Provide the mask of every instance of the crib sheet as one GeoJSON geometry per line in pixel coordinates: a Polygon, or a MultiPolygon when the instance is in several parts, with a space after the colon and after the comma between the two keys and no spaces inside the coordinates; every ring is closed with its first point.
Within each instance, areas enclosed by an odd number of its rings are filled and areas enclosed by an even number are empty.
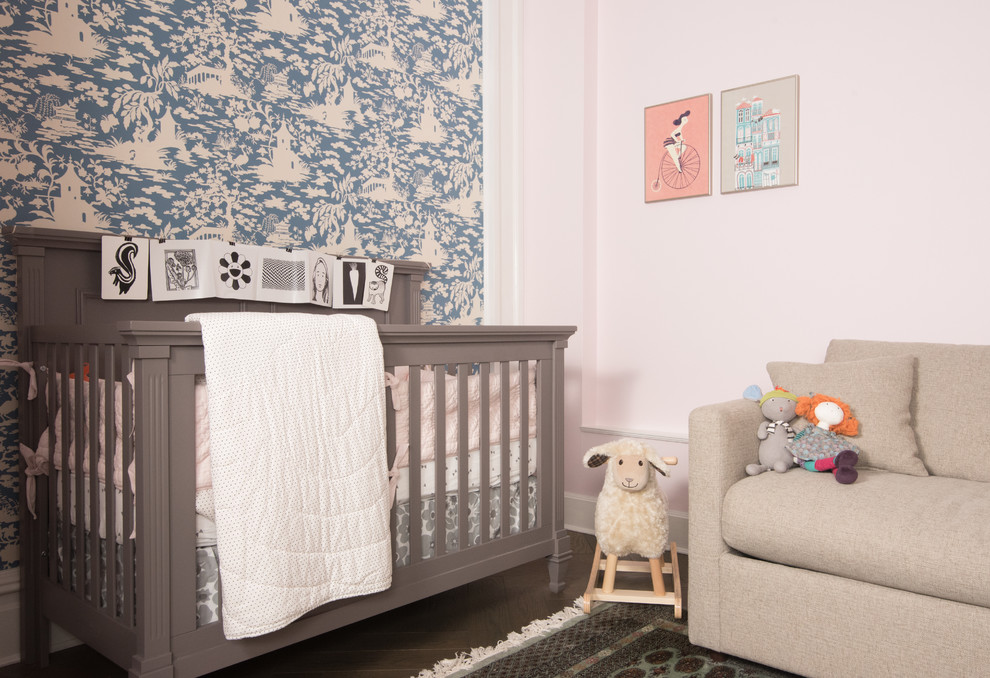
{"type": "MultiPolygon", "coordinates": [[[[115,497],[114,502],[115,512],[114,527],[116,544],[122,543],[124,495],[121,489],[115,488],[115,497]]],[[[100,538],[106,539],[106,527],[108,523],[106,511],[106,485],[103,480],[98,480],[99,513],[98,530],[100,538]]],[[[86,531],[91,530],[91,491],[89,479],[85,478],[83,484],[83,502],[84,526],[86,531]]],[[[76,500],[77,484],[77,473],[69,472],[70,521],[72,525],[76,525],[77,504],[76,500]]],[[[57,470],[55,476],[56,487],[60,489],[56,493],[57,507],[61,513],[63,509],[61,486],[63,475],[63,471],[57,470]]],[[[131,506],[131,526],[136,524],[135,507],[131,506]]],[[[133,530],[129,537],[134,538],[133,530]]]]}
{"type": "MultiPolygon", "coordinates": [[[[215,514],[212,487],[197,490],[195,497],[195,523],[197,546],[211,546],[216,544],[215,514]]],[[[435,459],[421,464],[419,496],[425,501],[432,500],[435,493],[435,459]]],[[[393,509],[401,511],[401,506],[409,502],[409,468],[396,469],[394,505],[393,509]]],[[[494,488],[501,486],[501,445],[492,445],[489,452],[489,470],[490,486],[494,488]]],[[[481,477],[479,460],[481,456],[480,451],[476,450],[469,454],[468,488],[473,494],[480,489],[481,477]]],[[[520,477],[521,455],[521,441],[512,441],[510,445],[509,455],[510,483],[517,484],[520,477]]],[[[459,457],[452,457],[445,460],[445,487],[449,494],[459,486],[459,457]]],[[[122,543],[124,497],[122,490],[115,488],[115,542],[122,543]]],[[[99,537],[105,539],[107,523],[105,493],[107,485],[100,479],[99,484],[99,537]]],[[[83,484],[84,490],[83,508],[85,528],[88,532],[91,528],[90,506],[90,486],[87,478],[83,484]]],[[[536,438],[528,441],[527,475],[536,478],[536,438]]],[[[76,525],[76,474],[70,472],[70,520],[72,525],[76,525]]],[[[56,493],[58,510],[63,510],[61,491],[56,493]]],[[[61,487],[61,471],[56,471],[56,487],[61,487]]],[[[131,525],[136,524],[134,510],[132,506],[131,525]]]]}
{"type": "MultiPolygon", "coordinates": [[[[205,376],[200,375],[195,378],[194,402],[196,477],[196,491],[212,487],[209,422],[205,376]]],[[[392,392],[389,401],[396,413],[396,469],[408,468],[409,461],[409,368],[402,367],[385,373],[386,384],[392,392]]],[[[432,370],[423,368],[421,387],[421,461],[427,462],[433,458],[435,447],[436,396],[432,370]]],[[[458,455],[458,377],[447,374],[445,378],[445,448],[448,458],[458,455]]],[[[481,382],[479,374],[468,376],[469,451],[477,451],[480,446],[480,429],[483,419],[480,412],[481,382]]],[[[123,488],[122,442],[125,436],[123,429],[121,381],[114,383],[114,483],[119,491],[123,488]]],[[[497,371],[490,377],[489,400],[490,443],[494,446],[501,442],[501,376],[497,371]]],[[[521,432],[521,373],[513,369],[510,373],[510,441],[519,441],[521,432]]],[[[98,443],[100,448],[97,467],[100,480],[105,480],[105,402],[105,380],[98,380],[98,443]]],[[[82,399],[85,476],[89,474],[90,434],[90,394],[89,377],[86,373],[82,399]]],[[[536,412],[535,369],[529,369],[527,381],[528,423],[525,437],[533,439],[536,434],[536,412]]],[[[37,453],[45,459],[53,458],[55,469],[61,469],[63,460],[59,449],[49,450],[49,429],[41,434],[37,453]]],[[[58,436],[63,432],[61,401],[63,397],[60,375],[56,375],[57,405],[53,428],[58,436]]],[[[69,468],[74,471],[76,432],[74,426],[68,426],[69,453],[69,468]]],[[[70,409],[75,409],[76,385],[74,376],[70,376],[68,386],[70,409]]],[[[127,469],[133,489],[135,468],[133,459],[127,469]]],[[[126,378],[133,384],[133,373],[126,378]]]]}
{"type": "MultiPolygon", "coordinates": [[[[71,374],[64,389],[61,374],[56,373],[54,385],[56,396],[56,409],[52,427],[42,432],[39,440],[37,452],[43,459],[52,459],[55,470],[61,470],[63,462],[60,445],[54,450],[50,449],[51,431],[55,432],[57,438],[65,434],[68,442],[69,466],[71,471],[75,471],[77,429],[73,421],[62,422],[62,402],[67,390],[70,411],[76,411],[77,389],[78,385],[75,376],[71,374]]],[[[113,387],[114,411],[114,483],[119,489],[123,487],[123,444],[124,436],[122,416],[122,383],[116,380],[113,387]]],[[[105,420],[106,382],[101,377],[97,382],[96,390],[98,403],[98,422],[97,437],[99,449],[97,472],[100,480],[104,482],[106,469],[104,451],[107,447],[105,439],[107,429],[105,420]]],[[[87,365],[84,370],[84,381],[82,385],[82,411],[83,463],[87,477],[90,472],[90,412],[91,388],[87,365]]],[[[131,486],[134,487],[135,469],[133,459],[128,468],[131,486]]],[[[133,373],[126,376],[133,388],[133,373]]]]}
{"type": "MultiPolygon", "coordinates": [[[[431,459],[420,465],[420,496],[424,498],[435,494],[436,477],[435,472],[435,460],[431,459]]],[[[471,450],[468,459],[468,485],[470,490],[477,490],[481,484],[481,450],[471,450]]],[[[408,463],[396,469],[397,479],[395,502],[400,503],[409,501],[410,479],[408,463]]],[[[501,445],[497,444],[489,447],[489,473],[490,485],[500,485],[502,465],[501,458],[501,445]]],[[[460,459],[456,456],[445,458],[445,490],[457,489],[459,480],[460,468],[460,459]]],[[[520,477],[521,455],[522,442],[517,440],[510,443],[509,452],[510,482],[518,481],[520,477]]],[[[534,475],[536,471],[536,438],[528,439],[527,475],[534,475]]]]}
{"type": "MultiPolygon", "coordinates": [[[[481,412],[482,380],[480,374],[469,374],[466,380],[468,440],[468,451],[479,450],[481,425],[487,419],[489,426],[489,442],[494,445],[502,440],[501,370],[493,370],[489,377],[488,412],[481,412]]],[[[510,400],[509,412],[510,440],[535,437],[536,433],[536,368],[530,363],[526,379],[527,405],[527,431],[522,433],[522,373],[516,369],[510,370],[508,395],[510,400]]],[[[391,390],[391,402],[396,414],[396,447],[399,467],[408,466],[409,434],[409,402],[410,390],[409,367],[397,367],[394,373],[386,373],[386,384],[391,390]]],[[[421,460],[425,462],[433,458],[436,447],[436,394],[435,374],[430,368],[422,368],[420,375],[420,401],[421,409],[420,426],[421,460]]],[[[445,420],[444,443],[447,456],[453,456],[459,453],[459,410],[461,399],[458,376],[444,374],[444,402],[445,420]]]]}

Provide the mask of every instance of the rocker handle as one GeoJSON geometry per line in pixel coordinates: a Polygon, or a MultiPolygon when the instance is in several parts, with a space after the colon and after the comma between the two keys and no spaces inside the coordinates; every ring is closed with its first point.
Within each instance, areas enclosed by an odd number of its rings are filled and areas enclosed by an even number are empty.
{"type": "Polygon", "coordinates": [[[672,466],[678,464],[678,457],[661,457],[662,461],[666,464],[672,466]]]}

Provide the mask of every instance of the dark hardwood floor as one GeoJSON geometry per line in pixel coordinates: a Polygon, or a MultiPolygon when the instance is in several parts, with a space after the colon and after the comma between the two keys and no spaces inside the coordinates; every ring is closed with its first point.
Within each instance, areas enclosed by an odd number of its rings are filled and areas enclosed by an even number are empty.
{"type": "MultiPolygon", "coordinates": [[[[546,563],[541,559],[385,613],[369,619],[211,674],[210,678],[342,678],[347,677],[408,678],[444,659],[475,647],[492,645],[536,619],[541,619],[569,606],[585,592],[595,548],[594,536],[571,532],[571,544],[574,555],[569,564],[564,591],[554,594],[549,591],[546,563]]],[[[0,678],[67,678],[84,677],[124,678],[126,672],[86,647],[78,646],[52,654],[50,667],[43,669],[18,664],[0,668],[0,678]]],[[[687,605],[687,559],[680,553],[679,563],[685,610],[687,605]]]]}

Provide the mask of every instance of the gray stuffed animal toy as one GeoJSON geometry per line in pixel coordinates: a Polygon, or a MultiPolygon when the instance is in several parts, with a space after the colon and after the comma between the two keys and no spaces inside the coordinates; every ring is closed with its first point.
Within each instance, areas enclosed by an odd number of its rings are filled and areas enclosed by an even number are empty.
{"type": "Polygon", "coordinates": [[[761,441],[759,449],[759,464],[748,464],[745,471],[749,475],[756,475],[771,470],[783,473],[795,467],[793,455],[785,448],[794,437],[795,433],[789,422],[796,417],[797,396],[779,387],[763,395],[758,386],[753,385],[746,389],[744,397],[758,402],[762,412],[767,420],[761,423],[757,431],[757,436],[761,441]]]}

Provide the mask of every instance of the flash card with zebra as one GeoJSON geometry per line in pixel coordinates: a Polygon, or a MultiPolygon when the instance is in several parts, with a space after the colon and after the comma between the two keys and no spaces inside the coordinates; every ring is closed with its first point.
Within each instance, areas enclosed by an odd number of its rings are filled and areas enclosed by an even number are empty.
{"type": "Polygon", "coordinates": [[[102,299],[146,300],[148,296],[149,280],[149,243],[147,239],[134,237],[106,236],[102,239],[102,274],[101,295],[102,299]]]}
{"type": "Polygon", "coordinates": [[[384,311],[388,310],[394,270],[394,265],[376,261],[372,261],[369,267],[371,271],[365,294],[365,307],[384,311]]]}

